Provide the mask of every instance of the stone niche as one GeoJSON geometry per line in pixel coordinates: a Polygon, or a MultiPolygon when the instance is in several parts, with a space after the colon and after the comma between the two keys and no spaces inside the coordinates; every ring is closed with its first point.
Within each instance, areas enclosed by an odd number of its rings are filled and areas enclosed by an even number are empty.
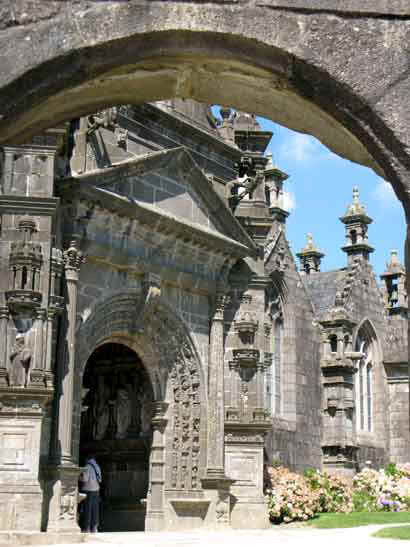
{"type": "Polygon", "coordinates": [[[91,357],[85,371],[83,383],[83,399],[80,448],[80,464],[88,453],[94,453],[101,467],[103,476],[101,495],[102,501],[101,530],[106,531],[131,531],[144,529],[149,475],[149,459],[152,435],[151,430],[151,405],[153,398],[151,384],[142,363],[134,352],[124,346],[116,344],[106,344],[97,349],[91,357]]]}

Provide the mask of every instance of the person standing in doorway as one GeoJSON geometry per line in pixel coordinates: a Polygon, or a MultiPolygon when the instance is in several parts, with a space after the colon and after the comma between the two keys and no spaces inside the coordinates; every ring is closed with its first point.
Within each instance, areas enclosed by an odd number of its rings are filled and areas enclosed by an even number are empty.
{"type": "Polygon", "coordinates": [[[99,518],[99,500],[100,484],[102,480],[101,470],[95,459],[94,454],[89,454],[86,459],[84,469],[80,475],[80,491],[86,494],[86,498],[83,502],[83,510],[81,526],[82,532],[89,533],[89,532],[94,533],[98,532],[99,518]]]}

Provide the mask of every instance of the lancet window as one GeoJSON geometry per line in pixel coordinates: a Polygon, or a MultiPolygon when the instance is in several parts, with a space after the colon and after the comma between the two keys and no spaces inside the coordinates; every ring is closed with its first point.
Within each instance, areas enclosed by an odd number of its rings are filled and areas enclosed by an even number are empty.
{"type": "Polygon", "coordinates": [[[359,362],[356,377],[356,407],[357,415],[356,422],[358,430],[371,432],[373,428],[373,377],[374,355],[372,340],[359,332],[356,342],[356,350],[362,353],[363,355],[359,362]]]}

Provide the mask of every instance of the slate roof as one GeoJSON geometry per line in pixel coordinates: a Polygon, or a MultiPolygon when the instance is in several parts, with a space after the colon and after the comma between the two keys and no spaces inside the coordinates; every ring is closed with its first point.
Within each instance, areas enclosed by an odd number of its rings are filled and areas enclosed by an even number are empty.
{"type": "Polygon", "coordinates": [[[336,292],[342,288],[344,279],[346,275],[346,269],[339,269],[326,272],[318,272],[308,275],[301,276],[304,285],[311,299],[314,311],[317,318],[323,318],[327,311],[333,307],[335,300],[336,292]]]}

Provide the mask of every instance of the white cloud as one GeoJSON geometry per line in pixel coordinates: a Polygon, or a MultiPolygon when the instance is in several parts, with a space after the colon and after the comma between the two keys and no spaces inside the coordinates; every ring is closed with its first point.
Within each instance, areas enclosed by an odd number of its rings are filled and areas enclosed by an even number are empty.
{"type": "Polygon", "coordinates": [[[309,162],[314,158],[317,152],[317,144],[311,136],[303,134],[295,133],[285,140],[281,145],[279,149],[279,155],[282,159],[286,159],[301,162],[309,162]]]}
{"type": "Polygon", "coordinates": [[[342,159],[323,145],[315,138],[310,135],[293,132],[288,132],[281,144],[278,150],[277,159],[278,163],[291,161],[301,163],[311,163],[326,160],[338,161],[342,159]]]}
{"type": "Polygon", "coordinates": [[[287,191],[283,192],[282,205],[283,209],[284,209],[289,212],[293,211],[296,207],[296,202],[295,195],[291,192],[285,192],[287,191]]]}
{"type": "Polygon", "coordinates": [[[384,206],[388,206],[389,207],[393,205],[398,205],[399,202],[390,183],[382,179],[379,179],[376,187],[373,192],[373,197],[378,201],[384,206]]]}

